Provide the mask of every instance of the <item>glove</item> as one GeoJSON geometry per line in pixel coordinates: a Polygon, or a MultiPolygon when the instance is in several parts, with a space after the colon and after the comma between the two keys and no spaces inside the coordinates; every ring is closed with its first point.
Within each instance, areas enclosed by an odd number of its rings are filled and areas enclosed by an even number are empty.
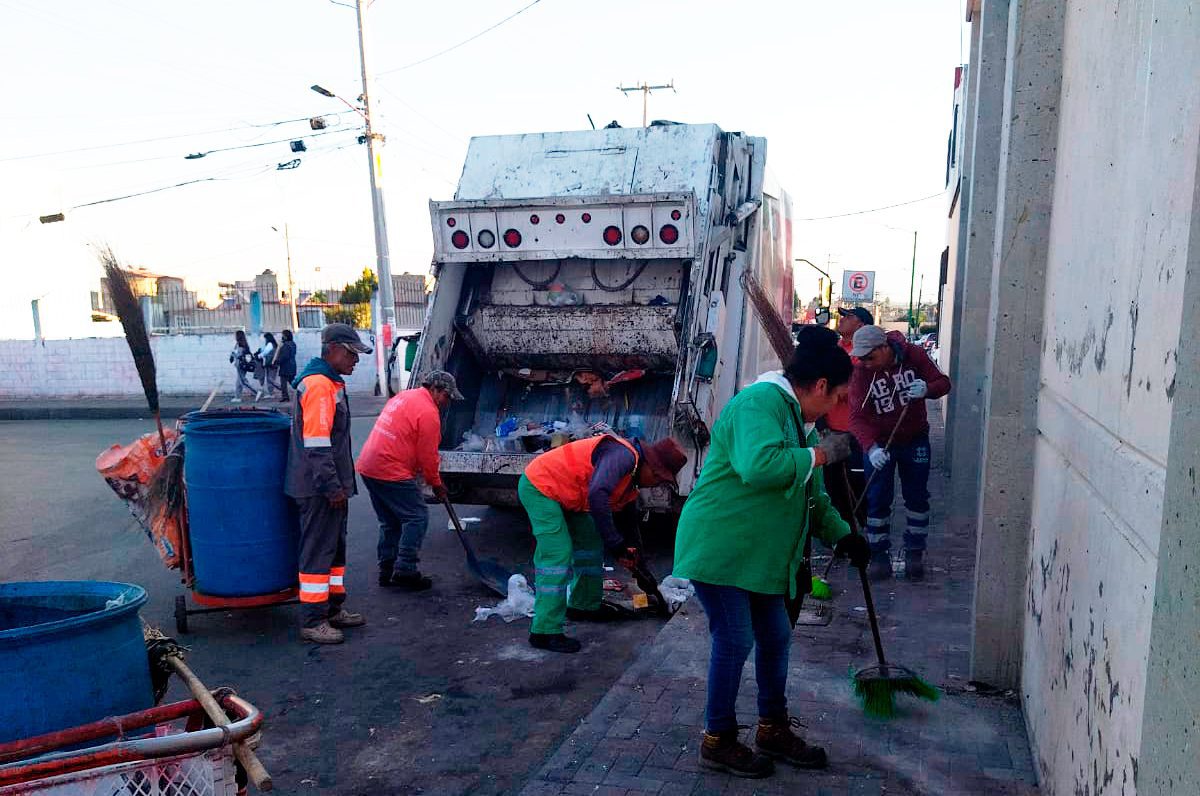
{"type": "Polygon", "coordinates": [[[439,484],[432,487],[433,496],[440,502],[445,502],[448,498],[448,493],[446,488],[443,484],[439,484]]]}
{"type": "Polygon", "coordinates": [[[851,453],[851,446],[848,434],[835,432],[823,435],[817,447],[824,457],[824,464],[829,465],[847,459],[851,453]]]}
{"type": "Polygon", "coordinates": [[[926,382],[920,379],[916,379],[907,387],[906,394],[909,399],[920,399],[925,398],[928,393],[928,387],[926,382]]]}
{"type": "Polygon", "coordinates": [[[878,470],[883,468],[889,463],[891,458],[889,453],[884,449],[877,445],[873,445],[869,450],[867,455],[872,467],[878,470]]]}
{"type": "Polygon", "coordinates": [[[865,538],[857,533],[852,533],[841,538],[834,547],[835,554],[845,556],[853,566],[862,569],[868,565],[870,556],[870,548],[865,538]]]}

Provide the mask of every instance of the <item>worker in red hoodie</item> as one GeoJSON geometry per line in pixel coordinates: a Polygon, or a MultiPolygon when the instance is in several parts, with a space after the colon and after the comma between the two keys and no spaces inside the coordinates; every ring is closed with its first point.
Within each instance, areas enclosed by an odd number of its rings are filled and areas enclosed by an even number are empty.
{"type": "Polygon", "coordinates": [[[866,491],[867,523],[866,534],[872,553],[867,575],[876,581],[890,578],[893,573],[890,551],[890,523],[894,493],[895,470],[899,472],[906,513],[904,543],[906,576],[913,581],[924,577],[924,556],[930,512],[928,486],[931,456],[925,400],[941,398],[951,390],[951,383],[921,347],[907,342],[899,331],[888,333],[876,325],[867,325],[854,332],[851,356],[858,360],[849,387],[850,427],[865,453],[864,474],[869,483],[866,491]]]}

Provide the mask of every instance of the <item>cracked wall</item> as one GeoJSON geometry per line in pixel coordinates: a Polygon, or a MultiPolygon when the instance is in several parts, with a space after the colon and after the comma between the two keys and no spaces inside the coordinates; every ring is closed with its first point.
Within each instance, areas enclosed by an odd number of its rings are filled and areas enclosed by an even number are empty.
{"type": "Polygon", "coordinates": [[[1173,407],[1190,227],[1192,223],[1200,108],[1196,90],[1200,70],[1200,2],[1076,0],[1068,5],[1062,55],[1063,71],[1056,172],[1045,291],[1045,313],[1030,551],[1027,561],[1022,685],[1028,724],[1045,794],[1135,794],[1145,738],[1142,729],[1173,407]]]}

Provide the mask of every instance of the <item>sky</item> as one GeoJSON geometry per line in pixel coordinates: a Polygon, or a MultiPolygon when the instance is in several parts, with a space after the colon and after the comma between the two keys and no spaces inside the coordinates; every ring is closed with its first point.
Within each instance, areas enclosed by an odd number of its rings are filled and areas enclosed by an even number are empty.
{"type": "MultiPolygon", "coordinates": [[[[939,256],[946,243],[945,151],[953,110],[954,69],[968,57],[963,0],[741,0],[737,3],[693,0],[466,0],[438,3],[375,0],[368,13],[368,61],[375,76],[372,98],[376,127],[387,136],[382,170],[393,271],[425,273],[433,253],[427,202],[452,197],[468,142],[475,135],[582,129],[616,120],[626,127],[641,124],[641,95],[625,96],[616,86],[674,81],[676,89],[650,96],[650,118],[716,125],[768,138],[768,166],[793,198],[795,254],[832,271],[837,289],[843,269],[876,270],[878,291],[907,304],[914,230],[918,232],[917,281],[924,275],[926,300],[936,290],[939,256]],[[820,221],[803,220],[878,208],[936,194],[933,199],[885,211],[820,221]]],[[[286,268],[285,223],[298,286],[339,286],[375,264],[366,149],[355,142],[362,121],[346,105],[309,90],[316,83],[353,102],[361,90],[355,10],[330,0],[0,0],[0,260],[5,286],[0,293],[0,338],[32,338],[30,300],[41,298],[44,332],[51,337],[86,335],[90,291],[98,288],[97,245],[110,245],[124,263],[187,279],[190,288],[212,295],[217,284],[286,268]],[[315,136],[306,119],[324,115],[330,125],[315,136]],[[293,154],[288,142],[305,135],[306,152],[293,154]],[[41,225],[37,216],[60,212],[65,221],[41,225]],[[276,169],[298,157],[298,168],[276,169]]],[[[817,272],[799,263],[796,288],[804,299],[815,295],[817,272]]]]}

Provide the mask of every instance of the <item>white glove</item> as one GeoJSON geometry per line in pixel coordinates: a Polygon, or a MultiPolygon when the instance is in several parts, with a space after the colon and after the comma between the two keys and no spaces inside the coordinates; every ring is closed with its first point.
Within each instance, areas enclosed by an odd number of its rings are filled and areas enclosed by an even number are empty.
{"type": "Polygon", "coordinates": [[[877,445],[873,445],[868,452],[868,458],[873,468],[878,470],[887,465],[891,458],[889,453],[884,449],[877,445]]]}
{"type": "Polygon", "coordinates": [[[927,395],[928,391],[927,383],[923,380],[919,379],[915,379],[908,387],[905,394],[911,399],[922,399],[927,395]]]}

